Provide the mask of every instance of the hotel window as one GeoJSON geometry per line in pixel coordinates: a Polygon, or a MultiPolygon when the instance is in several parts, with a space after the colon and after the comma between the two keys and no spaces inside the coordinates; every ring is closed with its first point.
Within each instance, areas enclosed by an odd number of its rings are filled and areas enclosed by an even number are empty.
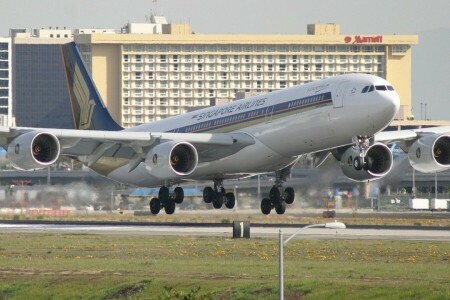
{"type": "Polygon", "coordinates": [[[392,53],[406,53],[408,48],[406,45],[400,45],[396,46],[392,46],[392,53]]]}
{"type": "Polygon", "coordinates": [[[318,45],[314,46],[314,52],[323,52],[323,46],[321,45],[318,45]]]}

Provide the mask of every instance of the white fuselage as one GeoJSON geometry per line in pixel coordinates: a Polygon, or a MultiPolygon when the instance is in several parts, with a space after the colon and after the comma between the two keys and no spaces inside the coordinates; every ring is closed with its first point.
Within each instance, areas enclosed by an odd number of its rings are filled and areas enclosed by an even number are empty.
{"type": "MultiPolygon", "coordinates": [[[[376,76],[361,74],[348,74],[278,91],[192,112],[128,129],[128,131],[153,132],[239,132],[249,134],[257,142],[228,157],[215,161],[200,163],[194,172],[188,176],[175,179],[168,183],[176,183],[183,180],[236,178],[241,176],[278,170],[294,162],[299,155],[321,151],[351,144],[353,136],[372,136],[387,126],[399,109],[399,96],[394,90],[380,89],[367,93],[361,93],[365,86],[391,86],[389,82],[376,76]]],[[[141,186],[157,186],[167,184],[149,173],[143,163],[130,173],[126,165],[111,172],[108,177],[119,181],[141,186]]]]}

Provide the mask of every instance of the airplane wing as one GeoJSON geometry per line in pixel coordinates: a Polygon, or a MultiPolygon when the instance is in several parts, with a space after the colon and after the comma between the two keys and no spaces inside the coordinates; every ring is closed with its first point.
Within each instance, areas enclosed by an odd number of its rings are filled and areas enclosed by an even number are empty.
{"type": "Polygon", "coordinates": [[[179,141],[191,143],[197,149],[199,162],[205,162],[220,159],[226,157],[235,153],[246,147],[255,143],[253,137],[243,133],[177,133],[155,132],[140,132],[124,130],[120,131],[108,131],[86,130],[29,128],[19,127],[0,127],[0,145],[6,149],[11,141],[20,136],[31,132],[52,134],[58,139],[61,146],[61,154],[66,156],[75,157],[85,156],[89,166],[95,163],[103,156],[117,158],[121,158],[130,160],[130,170],[134,169],[140,162],[144,161],[146,155],[153,146],[170,141],[179,141]]]}
{"type": "Polygon", "coordinates": [[[450,126],[441,126],[439,127],[433,127],[417,129],[406,130],[392,131],[385,131],[378,133],[374,136],[375,142],[381,142],[387,144],[397,143],[405,152],[408,152],[411,145],[417,140],[425,136],[435,134],[441,134],[450,133],[450,126]]]}

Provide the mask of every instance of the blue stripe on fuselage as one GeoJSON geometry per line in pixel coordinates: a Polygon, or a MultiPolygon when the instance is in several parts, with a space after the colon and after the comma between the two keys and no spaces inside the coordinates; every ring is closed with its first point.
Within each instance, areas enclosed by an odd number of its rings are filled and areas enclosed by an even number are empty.
{"type": "Polygon", "coordinates": [[[237,124],[245,123],[251,121],[281,114],[288,112],[300,111],[308,109],[321,107],[332,103],[331,92],[327,92],[320,94],[306,97],[280,103],[274,105],[238,113],[206,121],[204,121],[194,124],[173,129],[167,132],[189,133],[187,132],[205,132],[213,130],[222,129],[225,127],[233,126],[237,124]]]}

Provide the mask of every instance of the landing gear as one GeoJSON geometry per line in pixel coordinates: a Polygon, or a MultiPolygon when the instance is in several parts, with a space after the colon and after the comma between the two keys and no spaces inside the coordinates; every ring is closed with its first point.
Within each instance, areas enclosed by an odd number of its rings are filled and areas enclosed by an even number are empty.
{"type": "Polygon", "coordinates": [[[369,158],[365,156],[367,150],[371,144],[370,138],[366,136],[356,136],[352,138],[353,147],[359,150],[359,155],[355,157],[353,161],[353,165],[354,169],[358,171],[363,170],[361,169],[367,170],[371,168],[372,162],[369,158]]]}
{"type": "Polygon", "coordinates": [[[215,209],[220,209],[224,204],[229,209],[233,209],[235,205],[235,197],[234,193],[230,192],[227,193],[225,189],[222,184],[223,184],[223,179],[214,179],[214,188],[210,187],[206,187],[203,191],[203,199],[205,203],[212,203],[215,209]]]}
{"type": "Polygon", "coordinates": [[[294,202],[295,194],[293,187],[288,187],[283,191],[282,185],[286,178],[288,174],[289,175],[291,167],[287,167],[290,169],[284,169],[276,172],[276,178],[275,185],[271,189],[269,193],[269,198],[262,199],[261,204],[261,209],[262,213],[266,215],[270,214],[271,210],[275,209],[276,213],[281,215],[285,213],[287,204],[291,204],[294,202]]]}
{"type": "Polygon", "coordinates": [[[177,187],[171,192],[168,187],[164,186],[159,189],[158,198],[152,198],[149,204],[151,213],[155,215],[159,213],[163,207],[166,213],[167,214],[173,214],[175,211],[176,204],[181,204],[184,199],[184,191],[182,187],[177,187]]]}

